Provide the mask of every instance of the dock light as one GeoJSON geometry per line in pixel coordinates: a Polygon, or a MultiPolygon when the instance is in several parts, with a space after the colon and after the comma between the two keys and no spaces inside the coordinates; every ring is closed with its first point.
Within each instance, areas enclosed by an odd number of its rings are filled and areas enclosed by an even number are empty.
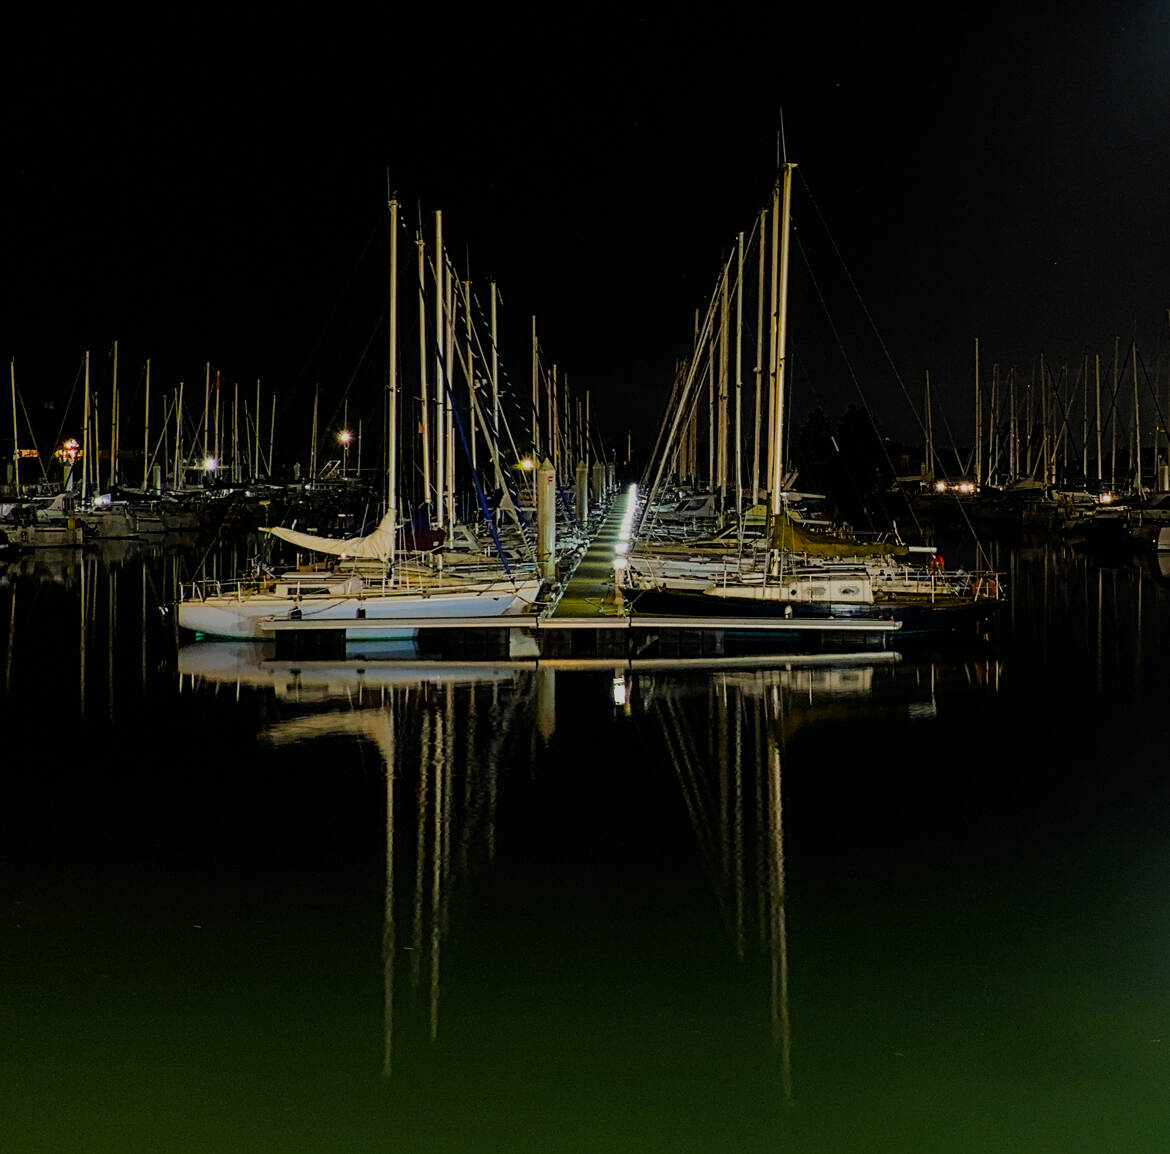
{"type": "Polygon", "coordinates": [[[957,487],[958,491],[962,493],[973,493],[975,488],[974,484],[971,482],[962,482],[957,487]]]}
{"type": "Polygon", "coordinates": [[[941,481],[937,481],[934,486],[935,492],[945,492],[947,487],[945,482],[941,481]]]}
{"type": "Polygon", "coordinates": [[[613,678],[612,687],[613,704],[622,706],[626,705],[628,697],[626,680],[624,674],[616,674],[613,678]]]}
{"type": "Polygon", "coordinates": [[[1112,493],[1103,493],[1100,498],[1100,502],[1103,504],[1108,504],[1112,503],[1113,497],[1112,493]]]}
{"type": "Polygon", "coordinates": [[[218,461],[213,457],[209,456],[205,458],[203,465],[204,470],[208,472],[213,471],[217,468],[218,461]]]}
{"type": "Polygon", "coordinates": [[[338,434],[338,439],[341,444],[347,448],[350,444],[353,436],[352,432],[348,430],[345,430],[338,434]]]}
{"type": "Polygon", "coordinates": [[[534,461],[530,458],[524,458],[520,463],[521,468],[526,471],[531,471],[534,467],[534,461]]]}
{"type": "Polygon", "coordinates": [[[68,438],[54,453],[55,458],[62,463],[72,465],[82,456],[80,445],[75,438],[68,438]]]}

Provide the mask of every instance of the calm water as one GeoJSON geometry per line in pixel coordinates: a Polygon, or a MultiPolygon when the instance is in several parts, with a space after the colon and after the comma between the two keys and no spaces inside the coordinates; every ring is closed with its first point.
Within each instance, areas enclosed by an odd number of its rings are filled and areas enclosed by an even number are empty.
{"type": "Polygon", "coordinates": [[[0,811],[0,1113],[3,1150],[1163,1151],[1170,1135],[1170,676],[1170,586],[1145,559],[1110,568],[1041,549],[1002,554],[1015,599],[992,643],[941,655],[909,652],[826,666],[780,661],[758,668],[550,668],[361,663],[328,667],[275,665],[259,647],[176,646],[172,619],[157,608],[174,586],[174,558],[12,567],[0,584],[2,807],[0,811]]]}

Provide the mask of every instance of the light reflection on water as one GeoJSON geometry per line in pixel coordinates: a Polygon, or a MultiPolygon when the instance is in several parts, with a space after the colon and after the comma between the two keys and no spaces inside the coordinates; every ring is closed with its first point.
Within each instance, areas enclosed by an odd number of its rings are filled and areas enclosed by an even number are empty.
{"type": "Polygon", "coordinates": [[[9,1038],[0,1102],[22,1149],[220,1148],[229,1128],[241,1149],[863,1149],[1143,1149],[1167,1114],[1160,1095],[1170,985],[1163,972],[1168,849],[1163,701],[1168,590],[1151,564],[1102,568],[1045,550],[1011,555],[1012,605],[994,646],[947,653],[691,665],[681,662],[433,663],[398,649],[347,662],[277,662],[265,646],[202,644],[177,649],[164,603],[176,569],[165,559],[76,566],[60,580],[17,576],[0,601],[4,637],[8,869],[3,874],[9,1038]],[[49,735],[73,751],[45,773],[49,735]],[[79,1065],[75,1055],[106,1050],[119,1061],[79,1065]]]}

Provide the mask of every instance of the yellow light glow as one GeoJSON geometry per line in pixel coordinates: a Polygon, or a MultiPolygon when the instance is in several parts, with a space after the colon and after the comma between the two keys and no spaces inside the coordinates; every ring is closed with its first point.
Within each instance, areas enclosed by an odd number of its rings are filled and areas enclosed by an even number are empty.
{"type": "Polygon", "coordinates": [[[520,463],[522,469],[526,471],[531,471],[535,465],[531,458],[525,458],[520,463]]]}
{"type": "Polygon", "coordinates": [[[939,481],[935,483],[934,487],[937,492],[946,492],[946,483],[942,481],[939,481]]]}
{"type": "Polygon", "coordinates": [[[348,430],[344,430],[339,434],[338,439],[342,445],[348,447],[352,440],[353,435],[352,432],[348,430]]]}

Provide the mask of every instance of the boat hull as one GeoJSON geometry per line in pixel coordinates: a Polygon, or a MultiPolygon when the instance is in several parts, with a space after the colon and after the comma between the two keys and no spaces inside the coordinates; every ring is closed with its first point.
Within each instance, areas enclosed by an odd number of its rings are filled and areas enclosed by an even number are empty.
{"type": "Polygon", "coordinates": [[[362,624],[346,631],[346,639],[387,640],[408,640],[416,636],[417,629],[395,624],[400,619],[471,617],[488,617],[527,611],[539,590],[539,582],[522,582],[517,585],[479,591],[401,592],[299,599],[259,595],[239,597],[223,595],[185,600],[178,605],[179,627],[205,637],[235,640],[266,640],[273,636],[267,626],[273,622],[299,619],[305,621],[341,621],[362,619],[362,624]]]}

